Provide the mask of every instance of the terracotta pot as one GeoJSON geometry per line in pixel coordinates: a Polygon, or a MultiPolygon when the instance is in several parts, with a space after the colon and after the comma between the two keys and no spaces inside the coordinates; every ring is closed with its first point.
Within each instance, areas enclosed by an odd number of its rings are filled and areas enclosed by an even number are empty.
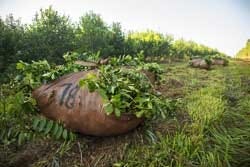
{"type": "Polygon", "coordinates": [[[95,69],[87,72],[82,72],[72,73],[64,76],[48,84],[42,86],[33,91],[33,96],[36,100],[39,108],[42,114],[50,119],[56,120],[64,123],[65,127],[69,128],[74,131],[82,133],[88,135],[101,136],[105,136],[116,135],[128,132],[138,126],[143,120],[138,118],[133,115],[127,114],[123,114],[119,118],[113,115],[108,116],[105,113],[101,96],[96,92],[90,93],[87,89],[79,87],[78,83],[80,79],[85,77],[89,73],[96,73],[95,69]]]}

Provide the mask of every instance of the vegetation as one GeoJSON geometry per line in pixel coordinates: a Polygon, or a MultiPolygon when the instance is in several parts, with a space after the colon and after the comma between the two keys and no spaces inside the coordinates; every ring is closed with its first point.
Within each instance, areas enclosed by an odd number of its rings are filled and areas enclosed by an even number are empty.
{"type": "MultiPolygon", "coordinates": [[[[126,152],[122,161],[114,164],[117,166],[190,166],[248,166],[250,153],[249,146],[249,117],[246,115],[249,114],[249,91],[245,91],[249,86],[246,87],[246,80],[249,80],[249,65],[238,63],[233,66],[225,69],[218,69],[212,74],[203,73],[209,82],[204,85],[205,87],[198,90],[191,91],[192,93],[183,99],[183,105],[184,111],[178,111],[183,114],[188,114],[187,120],[179,129],[178,126],[184,120],[179,120],[175,125],[174,133],[156,133],[157,142],[155,144],[131,146],[126,152]],[[232,73],[232,68],[236,68],[232,73]],[[219,78],[223,78],[221,81],[219,78]]],[[[198,76],[193,74],[191,79],[197,79],[198,76]]],[[[202,84],[203,80],[198,80],[198,85],[202,84]]],[[[181,66],[176,70],[180,73],[181,66]]],[[[172,127],[168,123],[166,126],[172,127]]],[[[191,87],[187,87],[189,90],[191,87]]]]}
{"type": "MultiPolygon", "coordinates": [[[[175,112],[170,112],[165,119],[146,122],[146,125],[131,133],[126,137],[122,136],[109,138],[97,142],[95,138],[88,138],[88,142],[85,137],[81,136],[76,138],[72,133],[67,131],[59,124],[40,117],[34,109],[32,99],[28,100],[26,96],[21,95],[21,93],[11,96],[1,98],[1,102],[5,101],[5,111],[1,117],[1,127],[7,126],[12,128],[2,128],[14,131],[9,133],[5,132],[5,139],[1,139],[5,147],[14,143],[21,144],[28,140],[38,140],[38,136],[44,138],[64,139],[72,141],[70,146],[61,142],[61,145],[54,145],[54,140],[48,141],[48,144],[56,148],[47,152],[57,157],[57,159],[51,158],[42,161],[41,156],[35,164],[41,163],[47,165],[57,162],[65,166],[84,163],[97,164],[101,166],[131,166],[167,166],[186,166],[190,165],[203,166],[248,166],[250,153],[249,142],[249,102],[250,98],[249,77],[249,64],[240,61],[236,62],[231,62],[229,67],[216,67],[211,71],[188,68],[185,63],[174,63],[163,65],[163,71],[168,72],[162,74],[163,79],[159,87],[155,89],[160,91],[163,95],[171,99],[178,99],[178,101],[175,112]],[[83,155],[82,163],[79,156],[71,158],[70,154],[79,155],[79,143],[83,144],[80,148],[87,153],[83,155]],[[101,148],[108,148],[103,155],[99,153],[101,148]],[[88,159],[88,154],[92,155],[94,159],[88,159]],[[106,152],[110,152],[112,158],[108,157],[106,152]],[[176,96],[177,91],[181,93],[176,96]],[[170,85],[173,81],[176,84],[170,85]],[[168,86],[168,90],[163,88],[168,86]],[[17,102],[21,102],[19,106],[17,102]],[[10,124],[10,119],[13,124],[10,124]]],[[[20,153],[9,152],[5,150],[6,154],[11,155],[17,155],[20,153]]],[[[10,89],[1,89],[6,91],[4,94],[11,94],[10,89]]],[[[42,148],[44,144],[36,146],[37,149],[42,148]]],[[[113,90],[120,89],[122,85],[120,85],[113,90]]],[[[123,91],[116,91],[119,95],[123,91]]],[[[128,89],[128,87],[122,87],[128,89]]]]}
{"type": "Polygon", "coordinates": [[[51,64],[62,64],[64,61],[62,56],[67,52],[74,51],[82,54],[85,53],[89,55],[98,53],[103,58],[112,56],[135,55],[143,50],[146,59],[151,60],[181,59],[185,57],[213,55],[216,54],[224,55],[217,50],[203,45],[201,45],[191,41],[179,40],[175,40],[172,36],[166,35],[150,30],[143,32],[131,32],[127,33],[123,32],[122,28],[120,23],[113,23],[110,25],[104,22],[100,15],[90,12],[83,15],[77,23],[71,23],[69,16],[61,15],[51,7],[40,10],[35,16],[32,23],[29,25],[23,25],[20,20],[15,20],[12,15],[7,16],[5,21],[0,17],[0,62],[1,82],[7,82],[11,78],[10,74],[15,73],[15,63],[21,60],[27,62],[35,61],[45,59],[51,64]]]}
{"type": "Polygon", "coordinates": [[[250,39],[249,39],[246,44],[246,46],[239,51],[236,55],[237,58],[249,58],[250,56],[250,39]]]}
{"type": "Polygon", "coordinates": [[[199,56],[202,57],[214,55],[219,54],[221,56],[225,56],[225,54],[219,52],[218,50],[210,48],[201,44],[198,44],[192,41],[186,41],[182,39],[178,40],[176,40],[173,45],[173,51],[172,55],[175,56],[177,56],[177,58],[191,57],[199,56]]]}
{"type": "MultiPolygon", "coordinates": [[[[250,162],[250,73],[249,69],[250,65],[248,61],[227,59],[226,55],[215,49],[194,42],[181,39],[176,40],[171,36],[152,31],[123,33],[120,23],[107,24],[103,21],[100,15],[90,12],[81,17],[79,23],[71,23],[70,19],[50,8],[39,11],[31,25],[22,25],[20,20],[15,20],[12,15],[8,16],[5,21],[0,18],[0,74],[2,78],[0,88],[0,166],[51,166],[112,166],[116,167],[151,166],[167,166],[171,167],[198,166],[206,167],[223,166],[249,166],[250,162]],[[85,136],[71,132],[60,122],[50,120],[42,116],[31,93],[36,88],[45,83],[51,82],[59,77],[72,72],[87,71],[90,67],[78,64],[78,60],[96,63],[97,73],[91,73],[79,82],[80,86],[88,88],[91,92],[96,91],[102,96],[106,114],[113,114],[118,117],[125,113],[132,114],[144,119],[143,124],[136,129],[124,135],[109,137],[100,137],[85,136]],[[188,67],[187,60],[197,57],[203,58],[209,65],[215,58],[230,61],[230,66],[214,66],[211,71],[188,67]],[[98,63],[105,58],[109,58],[107,64],[98,63]]],[[[246,53],[245,49],[241,53],[246,53]]]]}
{"type": "MultiPolygon", "coordinates": [[[[135,114],[139,118],[143,117],[148,118],[154,117],[157,115],[163,116],[165,118],[170,113],[171,105],[168,100],[164,100],[159,97],[154,90],[154,81],[150,81],[149,77],[147,76],[147,72],[151,72],[157,76],[156,79],[160,78],[161,69],[159,65],[155,64],[148,64],[144,65],[136,56],[137,64],[131,56],[126,56],[125,58],[118,60],[124,62],[125,59],[127,63],[132,62],[134,63],[134,66],[129,66],[127,67],[107,65],[108,66],[102,66],[97,74],[89,73],[86,78],[80,80],[80,85],[88,88],[92,92],[97,91],[103,97],[105,111],[109,115],[113,113],[118,117],[125,113],[135,114]],[[146,70],[144,74],[143,70],[146,70]]],[[[115,59],[111,62],[114,63],[115,59]]]]}
{"type": "MultiPolygon", "coordinates": [[[[70,140],[74,139],[74,135],[63,128],[63,126],[58,123],[44,119],[39,117],[37,112],[36,103],[31,94],[34,89],[40,86],[44,83],[57,79],[59,77],[69,73],[88,70],[88,67],[76,64],[75,61],[86,57],[74,52],[72,53],[68,53],[63,56],[65,64],[61,65],[50,65],[47,60],[39,61],[32,61],[32,63],[26,63],[22,61],[18,62],[16,66],[17,72],[17,76],[8,84],[3,84],[1,91],[0,111],[1,115],[0,124],[2,125],[1,134],[3,143],[10,144],[17,141],[20,144],[24,141],[33,139],[35,137],[33,131],[36,131],[42,134],[54,136],[57,139],[63,138],[65,140],[70,139],[70,140]],[[11,87],[12,91],[8,91],[11,87]],[[14,124],[10,123],[11,120],[14,124]],[[29,123],[27,125],[23,123],[29,123]]],[[[159,81],[162,69],[156,64],[148,64],[144,65],[142,52],[132,58],[132,56],[121,57],[118,59],[115,57],[111,59],[111,63],[105,66],[101,66],[97,77],[96,75],[90,73],[87,78],[80,81],[80,85],[86,85],[91,92],[96,91],[101,94],[105,103],[105,111],[109,114],[114,112],[117,117],[120,117],[122,113],[129,113],[134,114],[139,117],[155,118],[157,115],[165,118],[170,112],[172,105],[169,101],[157,96],[153,89],[153,84],[146,75],[141,72],[143,70],[148,70],[155,74],[156,78],[159,81]],[[126,65],[131,65],[129,66],[135,69],[126,69],[126,65]]],[[[90,55],[88,59],[98,59],[98,55],[90,55]]]]}
{"type": "Polygon", "coordinates": [[[69,139],[74,139],[74,135],[70,132],[63,128],[63,126],[58,123],[41,118],[40,117],[36,107],[36,101],[33,99],[31,94],[34,89],[42,84],[55,79],[63,75],[71,72],[75,72],[79,70],[84,70],[88,68],[77,65],[73,63],[79,55],[75,53],[67,53],[64,57],[66,64],[57,66],[51,66],[46,60],[42,61],[32,61],[31,64],[20,61],[16,66],[18,75],[13,79],[12,79],[10,83],[1,85],[0,112],[1,116],[0,123],[2,127],[0,131],[1,137],[1,141],[5,144],[10,144],[13,142],[17,142],[20,144],[26,140],[30,140],[36,136],[35,130],[39,133],[45,132],[44,133],[45,136],[50,135],[54,136],[58,139],[62,137],[66,140],[69,139]]]}

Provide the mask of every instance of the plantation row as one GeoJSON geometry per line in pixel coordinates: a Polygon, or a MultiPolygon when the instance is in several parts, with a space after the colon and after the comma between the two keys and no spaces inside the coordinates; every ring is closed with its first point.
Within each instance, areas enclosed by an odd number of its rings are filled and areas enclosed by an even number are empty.
{"type": "Polygon", "coordinates": [[[244,47],[237,53],[236,57],[239,58],[250,58],[250,39],[248,39],[248,41],[246,43],[245,47],[244,47]]]}
{"type": "MultiPolygon", "coordinates": [[[[122,29],[120,23],[113,23],[110,25],[104,22],[100,15],[90,12],[83,15],[77,23],[71,23],[69,16],[61,15],[50,7],[47,9],[42,9],[36,14],[32,23],[28,25],[26,24],[22,24],[20,20],[16,20],[12,15],[7,16],[6,19],[0,18],[0,74],[12,72],[15,66],[14,64],[19,60],[28,61],[45,59],[52,63],[60,64],[64,62],[62,55],[69,51],[75,51],[81,53],[85,53],[89,55],[98,54],[102,57],[125,55],[134,55],[141,51],[143,51],[146,58],[150,59],[159,58],[176,58],[180,59],[185,57],[213,55],[217,54],[224,55],[217,50],[191,41],[186,41],[182,39],[175,40],[172,36],[163,34],[149,30],[144,32],[132,32],[125,33],[122,29]]],[[[1,78],[6,79],[6,76],[1,78]]]]}

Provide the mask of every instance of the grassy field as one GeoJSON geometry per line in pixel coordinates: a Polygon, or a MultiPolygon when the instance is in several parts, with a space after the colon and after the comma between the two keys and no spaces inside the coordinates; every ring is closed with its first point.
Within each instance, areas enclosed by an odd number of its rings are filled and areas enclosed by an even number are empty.
{"type": "Polygon", "coordinates": [[[217,66],[208,71],[188,67],[186,63],[180,62],[166,64],[162,64],[164,71],[164,78],[163,83],[156,88],[160,92],[164,95],[176,101],[177,107],[166,120],[156,120],[145,123],[133,131],[123,135],[114,137],[104,137],[104,138],[79,135],[76,141],[70,143],[57,141],[50,139],[45,140],[43,139],[29,142],[21,146],[11,145],[7,147],[1,145],[0,152],[0,166],[29,166],[85,166],[89,167],[110,166],[142,167],[191,166],[215,167],[226,166],[250,166],[250,63],[242,61],[231,61],[227,67],[217,66]]]}

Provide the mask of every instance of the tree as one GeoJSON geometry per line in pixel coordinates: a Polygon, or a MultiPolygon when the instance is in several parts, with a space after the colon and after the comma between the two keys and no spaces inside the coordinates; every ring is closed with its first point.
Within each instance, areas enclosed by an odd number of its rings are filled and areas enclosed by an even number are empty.
{"type": "Polygon", "coordinates": [[[248,39],[244,48],[241,49],[236,55],[236,57],[241,58],[250,58],[250,39],[248,39]]]}
{"type": "Polygon", "coordinates": [[[183,39],[179,39],[175,41],[174,42],[173,47],[173,51],[172,53],[173,57],[182,58],[186,56],[187,57],[192,57],[197,56],[204,57],[210,55],[214,55],[218,54],[223,55],[225,54],[220,53],[217,49],[211,48],[201,44],[199,44],[193,41],[186,41],[183,39]]]}
{"type": "Polygon", "coordinates": [[[139,52],[142,50],[143,50],[146,57],[163,56],[165,55],[166,56],[170,55],[170,52],[173,39],[171,36],[164,36],[163,34],[155,32],[151,30],[147,30],[149,31],[141,32],[130,32],[127,37],[126,42],[127,50],[128,48],[129,52],[134,54],[139,52]]]}
{"type": "Polygon", "coordinates": [[[28,61],[32,60],[45,59],[52,63],[61,63],[63,60],[62,56],[66,52],[71,51],[75,49],[75,39],[74,28],[70,22],[68,17],[63,15],[63,16],[59,15],[57,11],[53,10],[51,6],[49,8],[44,10],[42,8],[39,13],[37,13],[33,22],[28,28],[25,34],[25,38],[22,51],[23,60],[28,61]]]}
{"type": "Polygon", "coordinates": [[[7,16],[5,21],[3,21],[0,17],[0,72],[2,73],[8,68],[10,64],[17,62],[20,58],[21,57],[18,57],[19,50],[21,46],[23,37],[24,29],[22,25],[21,26],[21,22],[19,19],[15,20],[12,14],[11,14],[7,16]]]}
{"type": "Polygon", "coordinates": [[[111,49],[110,55],[124,55],[125,53],[125,36],[122,30],[121,25],[120,23],[113,23],[111,27],[109,39],[109,45],[112,46],[112,51],[111,49]]]}
{"type": "Polygon", "coordinates": [[[107,26],[99,15],[92,12],[89,12],[80,18],[80,22],[78,26],[77,33],[77,47],[79,52],[85,52],[96,53],[99,51],[102,56],[107,56],[108,54],[107,49],[108,51],[109,45],[107,38],[108,40],[109,33],[108,26],[107,26]]]}

